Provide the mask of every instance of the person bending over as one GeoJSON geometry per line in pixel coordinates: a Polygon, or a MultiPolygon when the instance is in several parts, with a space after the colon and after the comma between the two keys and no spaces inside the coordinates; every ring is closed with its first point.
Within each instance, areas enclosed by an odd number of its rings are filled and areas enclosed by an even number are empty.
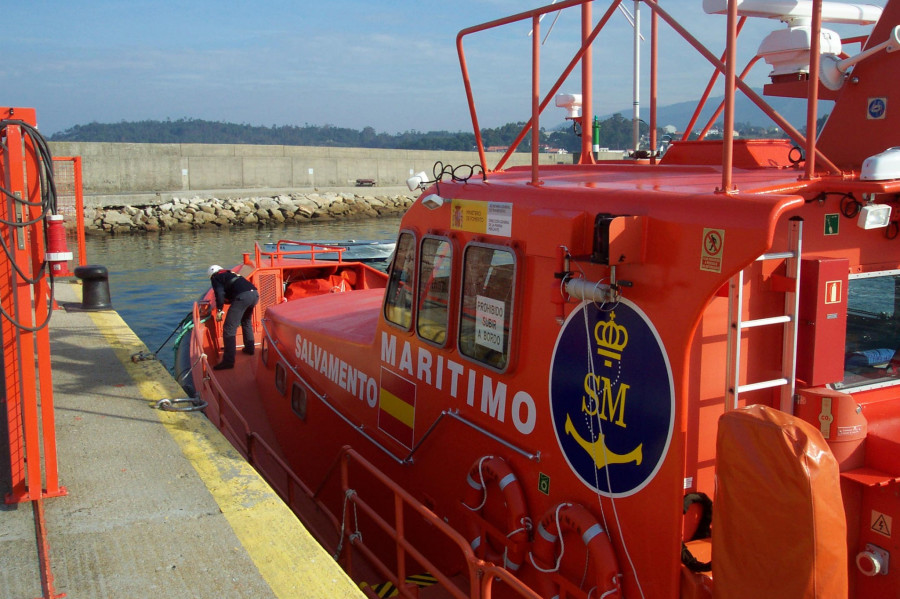
{"type": "Polygon", "coordinates": [[[236,334],[239,323],[243,333],[244,346],[241,352],[253,356],[255,347],[252,320],[253,309],[259,300],[258,291],[252,283],[240,275],[213,264],[208,271],[215,297],[217,313],[216,320],[221,322],[225,303],[230,305],[223,327],[224,352],[221,360],[213,370],[229,369],[234,367],[236,348],[236,334]]]}

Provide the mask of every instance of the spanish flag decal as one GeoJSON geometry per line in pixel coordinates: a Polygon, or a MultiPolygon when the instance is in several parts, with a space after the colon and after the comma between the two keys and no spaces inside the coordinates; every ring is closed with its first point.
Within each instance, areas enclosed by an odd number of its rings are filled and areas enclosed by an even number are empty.
{"type": "Polygon", "coordinates": [[[381,384],[379,400],[379,407],[378,428],[408,448],[412,448],[414,437],[416,384],[388,370],[381,368],[381,384]]]}

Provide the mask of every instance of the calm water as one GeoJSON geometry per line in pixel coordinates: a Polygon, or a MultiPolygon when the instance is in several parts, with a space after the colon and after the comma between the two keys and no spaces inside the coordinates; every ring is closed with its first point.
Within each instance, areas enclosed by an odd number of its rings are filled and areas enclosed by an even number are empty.
{"type": "MultiPolygon", "coordinates": [[[[400,217],[364,220],[282,225],[269,228],[209,229],[165,233],[161,235],[126,235],[87,238],[87,263],[105,265],[109,271],[110,294],[113,306],[151,351],[155,352],[189,312],[193,302],[210,286],[206,271],[211,263],[229,267],[241,263],[243,252],[252,252],[254,242],[266,243],[281,240],[307,240],[395,239],[400,225],[400,217]]],[[[171,340],[157,353],[161,361],[172,371],[174,358],[171,340]]]]}

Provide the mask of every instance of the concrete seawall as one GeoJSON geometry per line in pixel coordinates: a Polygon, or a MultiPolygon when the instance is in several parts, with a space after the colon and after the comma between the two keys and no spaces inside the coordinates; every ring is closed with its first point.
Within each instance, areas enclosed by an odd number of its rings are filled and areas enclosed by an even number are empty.
{"type": "MultiPolygon", "coordinates": [[[[454,166],[478,164],[478,154],[474,152],[451,152],[267,145],[101,143],[92,142],[49,142],[53,156],[81,156],[85,202],[89,207],[162,204],[175,198],[221,196],[225,195],[246,197],[309,192],[314,189],[354,186],[358,179],[373,179],[377,187],[402,186],[410,175],[422,170],[430,175],[436,162],[454,166]]],[[[572,164],[571,154],[540,154],[540,164],[572,164]]],[[[530,164],[530,153],[516,153],[509,159],[508,166],[530,164]]],[[[503,154],[489,153],[487,163],[494,166],[503,154]]]]}

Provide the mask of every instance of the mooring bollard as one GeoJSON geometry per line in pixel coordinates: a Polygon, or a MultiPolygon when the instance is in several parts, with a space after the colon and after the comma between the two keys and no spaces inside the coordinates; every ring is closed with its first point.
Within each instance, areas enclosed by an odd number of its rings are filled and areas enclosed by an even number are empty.
{"type": "Polygon", "coordinates": [[[74,268],[74,273],[77,278],[83,281],[82,304],[81,308],[84,310],[110,310],[112,307],[108,282],[108,271],[106,267],[101,265],[85,265],[74,268]]]}

